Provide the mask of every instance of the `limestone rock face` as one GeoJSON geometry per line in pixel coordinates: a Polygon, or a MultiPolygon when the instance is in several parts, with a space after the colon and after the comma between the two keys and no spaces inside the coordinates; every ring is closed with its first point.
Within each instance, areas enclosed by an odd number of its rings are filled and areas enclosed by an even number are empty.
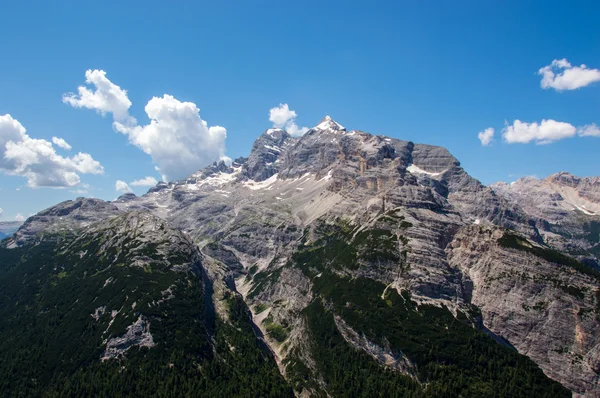
{"type": "Polygon", "coordinates": [[[587,264],[600,269],[600,177],[589,177],[581,178],[562,172],[541,180],[530,177],[523,178],[511,184],[501,183],[492,184],[491,188],[499,195],[519,205],[532,219],[546,242],[579,258],[587,264]]]}
{"type": "Polygon", "coordinates": [[[253,145],[251,153],[244,165],[244,174],[251,179],[258,181],[263,181],[276,174],[279,168],[279,156],[294,140],[287,132],[281,129],[268,129],[257,139],[253,145]]]}
{"type": "MultiPolygon", "coordinates": [[[[471,225],[461,228],[447,248],[449,263],[463,272],[465,279],[470,281],[473,287],[471,302],[480,308],[484,324],[495,334],[504,338],[520,352],[530,357],[552,378],[560,381],[574,392],[595,397],[599,388],[598,353],[600,346],[600,324],[597,317],[598,297],[600,293],[598,284],[600,273],[582,273],[564,264],[549,261],[525,250],[506,247],[501,244],[507,232],[494,226],[471,225]]],[[[523,245],[542,248],[535,243],[522,241],[523,245]]]]}

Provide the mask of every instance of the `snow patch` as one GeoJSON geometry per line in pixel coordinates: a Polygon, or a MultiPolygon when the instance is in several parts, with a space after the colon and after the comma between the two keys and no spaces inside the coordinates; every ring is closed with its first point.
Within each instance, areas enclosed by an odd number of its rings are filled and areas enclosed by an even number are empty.
{"type": "Polygon", "coordinates": [[[432,176],[432,177],[441,175],[444,172],[440,172],[436,173],[426,171],[420,168],[413,164],[409,164],[406,170],[414,174],[424,174],[432,176]]]}
{"type": "Polygon", "coordinates": [[[329,170],[328,174],[319,180],[318,181],[318,182],[322,181],[326,181],[332,178],[332,171],[334,170],[329,170]]]}
{"type": "Polygon", "coordinates": [[[579,206],[576,204],[574,204],[572,205],[576,207],[572,210],[574,211],[578,210],[582,212],[587,215],[596,215],[596,213],[590,211],[585,208],[585,205],[579,206]]]}
{"type": "Polygon", "coordinates": [[[281,148],[280,148],[276,146],[264,145],[264,147],[270,150],[276,151],[277,152],[281,152],[281,148]]]}
{"type": "Polygon", "coordinates": [[[323,130],[345,130],[345,127],[333,120],[330,116],[326,116],[318,125],[314,127],[314,129],[323,130]]]}
{"type": "Polygon", "coordinates": [[[258,190],[267,188],[277,181],[278,177],[277,173],[265,180],[260,182],[257,182],[253,180],[249,180],[243,183],[244,186],[252,190],[258,190]]]}

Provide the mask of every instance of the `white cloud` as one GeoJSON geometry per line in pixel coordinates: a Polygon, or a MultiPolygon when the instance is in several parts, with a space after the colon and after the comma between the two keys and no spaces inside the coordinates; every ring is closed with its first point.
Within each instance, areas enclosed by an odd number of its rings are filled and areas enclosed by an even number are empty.
{"type": "Polygon", "coordinates": [[[569,90],[574,90],[591,84],[600,81],[600,69],[591,69],[583,64],[579,66],[573,66],[564,58],[560,60],[555,59],[550,65],[540,68],[538,74],[542,76],[541,87],[545,89],[553,88],[558,91],[569,90]]]}
{"type": "Polygon", "coordinates": [[[536,122],[530,123],[522,122],[519,120],[515,120],[512,125],[508,125],[504,128],[502,133],[504,140],[508,143],[528,143],[533,141],[537,144],[547,144],[559,140],[575,136],[577,129],[571,124],[548,119],[543,121],[539,124],[536,122]]]}
{"type": "Polygon", "coordinates": [[[127,95],[127,91],[112,83],[106,76],[106,72],[102,70],[88,70],[85,72],[86,84],[94,86],[93,91],[84,86],[78,86],[78,94],[70,93],[63,94],[63,102],[77,108],[84,108],[93,109],[103,115],[111,112],[117,121],[130,121],[134,123],[128,111],[132,104],[127,95]]]}
{"type": "Polygon", "coordinates": [[[100,163],[92,158],[89,154],[81,152],[72,157],[64,157],[57,154],[51,142],[43,139],[35,139],[26,134],[26,130],[19,121],[8,114],[0,116],[0,170],[8,175],[20,176],[27,178],[29,187],[71,187],[80,183],[80,174],[102,174],[104,170],[100,163]]]}
{"type": "Polygon", "coordinates": [[[64,139],[56,137],[52,137],[52,142],[57,146],[68,151],[72,150],[72,146],[67,143],[64,139]]]}
{"type": "Polygon", "coordinates": [[[146,106],[145,110],[151,122],[144,126],[132,126],[115,121],[114,125],[116,130],[128,136],[130,141],[152,157],[153,161],[158,165],[158,171],[169,179],[182,179],[210,163],[218,160],[225,155],[226,128],[219,126],[208,126],[207,122],[201,119],[198,106],[191,102],[181,102],[170,95],[166,94],[162,97],[153,97],[146,106]]]}
{"type": "Polygon", "coordinates": [[[482,146],[489,146],[491,143],[493,139],[495,132],[494,128],[488,128],[483,131],[478,133],[478,137],[481,142],[482,146]]]}
{"type": "Polygon", "coordinates": [[[0,208],[0,218],[2,216],[4,212],[2,208],[0,208]]]}
{"type": "Polygon", "coordinates": [[[19,213],[17,213],[17,215],[15,217],[15,221],[17,221],[21,222],[25,220],[25,217],[23,216],[19,213]]]}
{"type": "Polygon", "coordinates": [[[147,103],[145,110],[150,120],[148,125],[138,125],[136,119],[129,115],[128,110],[131,105],[127,92],[107,79],[105,71],[93,70],[86,71],[86,83],[95,85],[95,92],[83,87],[78,87],[79,95],[67,94],[63,95],[63,101],[73,106],[94,109],[102,114],[112,113],[114,118],[113,126],[115,130],[128,136],[130,142],[150,155],[164,179],[179,179],[184,178],[203,167],[225,156],[226,128],[219,126],[208,126],[207,122],[201,119],[198,106],[191,102],[182,102],[167,94],[162,97],[154,97],[147,103]]]}
{"type": "Polygon", "coordinates": [[[269,119],[273,124],[274,128],[280,128],[286,130],[290,135],[295,136],[300,136],[306,133],[309,129],[306,127],[301,128],[296,124],[295,119],[298,116],[294,110],[290,110],[288,104],[281,104],[277,107],[271,108],[269,111],[269,119]]]}
{"type": "Polygon", "coordinates": [[[581,136],[587,136],[600,137],[600,128],[598,125],[594,124],[589,124],[591,125],[586,125],[580,128],[579,127],[578,134],[581,136]]]}
{"type": "Polygon", "coordinates": [[[118,192],[128,193],[132,192],[132,191],[128,184],[125,182],[121,180],[117,180],[115,186],[115,190],[118,192]]]}
{"type": "Polygon", "coordinates": [[[150,187],[155,186],[158,182],[154,177],[148,176],[147,177],[133,181],[129,185],[135,186],[139,186],[150,187]]]}

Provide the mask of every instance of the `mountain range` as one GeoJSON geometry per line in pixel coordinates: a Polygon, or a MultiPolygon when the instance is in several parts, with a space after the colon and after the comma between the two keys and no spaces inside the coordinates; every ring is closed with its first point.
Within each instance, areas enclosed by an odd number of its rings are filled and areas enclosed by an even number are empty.
{"type": "Polygon", "coordinates": [[[87,198],[63,202],[28,218],[14,234],[0,243],[0,366],[5,375],[0,388],[5,396],[41,395],[54,396],[110,395],[137,396],[353,396],[462,397],[598,396],[600,392],[600,177],[581,178],[562,172],[544,179],[528,178],[486,186],[469,175],[446,149],[347,129],[328,116],[298,139],[279,129],[269,129],[257,138],[248,157],[213,164],[180,181],[161,182],[140,197],[128,193],[111,202],[87,198]]]}

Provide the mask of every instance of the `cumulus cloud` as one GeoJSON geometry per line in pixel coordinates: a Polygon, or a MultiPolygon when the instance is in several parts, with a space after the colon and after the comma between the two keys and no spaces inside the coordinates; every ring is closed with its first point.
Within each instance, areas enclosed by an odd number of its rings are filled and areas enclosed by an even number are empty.
{"type": "Polygon", "coordinates": [[[129,185],[136,186],[151,187],[156,185],[158,182],[154,177],[148,176],[147,177],[133,181],[129,185]]]}
{"type": "Polygon", "coordinates": [[[591,84],[600,81],[600,69],[591,69],[583,64],[579,66],[573,66],[564,58],[559,60],[555,59],[552,63],[539,69],[538,74],[542,76],[541,87],[545,89],[552,88],[558,91],[569,90],[574,90],[591,84]]]}
{"type": "Polygon", "coordinates": [[[21,222],[25,220],[25,217],[19,213],[17,213],[17,215],[15,217],[15,221],[21,222]]]}
{"type": "Polygon", "coordinates": [[[132,126],[116,121],[114,125],[116,130],[128,136],[130,142],[152,157],[153,161],[157,164],[160,173],[170,179],[180,179],[187,176],[210,163],[218,160],[225,155],[226,128],[219,126],[209,126],[200,116],[199,109],[193,102],[182,102],[167,94],[161,97],[154,97],[146,104],[145,110],[150,120],[149,124],[142,126],[138,125],[132,126]]]}
{"type": "Polygon", "coordinates": [[[493,139],[495,132],[494,128],[488,128],[483,131],[478,133],[478,137],[481,142],[482,146],[489,146],[493,140],[493,139]]]}
{"type": "Polygon", "coordinates": [[[528,143],[533,141],[537,144],[548,144],[565,138],[569,138],[575,136],[577,129],[571,124],[548,119],[544,120],[540,123],[535,122],[531,123],[522,122],[519,120],[515,120],[512,125],[506,125],[502,133],[504,140],[508,143],[528,143]]]}
{"type": "Polygon", "coordinates": [[[112,113],[114,120],[113,126],[115,130],[128,136],[130,142],[150,155],[164,179],[180,179],[215,161],[225,157],[226,128],[219,126],[210,126],[200,117],[199,108],[193,102],[182,102],[167,94],[160,97],[153,97],[144,108],[151,122],[146,125],[139,125],[134,117],[129,115],[128,110],[131,105],[126,92],[107,78],[105,71],[93,70],[86,73],[86,83],[93,85],[96,90],[92,91],[83,86],[78,88],[79,95],[65,94],[63,101],[73,106],[94,109],[101,114],[112,113]]]}
{"type": "Polygon", "coordinates": [[[78,86],[78,94],[70,93],[63,94],[63,102],[77,108],[85,108],[92,109],[103,115],[111,112],[116,120],[134,122],[128,112],[132,104],[127,95],[127,91],[112,83],[106,76],[106,72],[102,70],[88,70],[85,72],[86,84],[93,86],[93,90],[83,86],[78,86]]]}
{"type": "Polygon", "coordinates": [[[68,151],[72,150],[72,146],[67,143],[64,139],[56,137],[52,137],[52,142],[57,146],[68,151]]]}
{"type": "Polygon", "coordinates": [[[118,192],[128,193],[132,192],[132,190],[127,183],[121,180],[117,180],[115,184],[115,190],[118,192]]]}
{"type": "Polygon", "coordinates": [[[581,136],[587,136],[600,137],[600,127],[595,124],[592,124],[581,127],[577,133],[581,136]]]}
{"type": "Polygon", "coordinates": [[[35,139],[26,134],[26,130],[19,121],[8,114],[0,116],[0,170],[8,175],[20,176],[27,178],[29,187],[71,187],[80,183],[80,174],[102,174],[104,170],[101,164],[92,158],[90,154],[80,152],[72,157],[64,157],[57,154],[52,142],[42,139],[35,139]]]}
{"type": "Polygon", "coordinates": [[[563,139],[573,137],[577,135],[582,137],[587,136],[600,137],[600,128],[595,124],[590,124],[579,127],[576,127],[569,123],[559,122],[549,119],[544,120],[540,123],[535,122],[531,123],[522,122],[519,120],[515,120],[512,125],[506,125],[502,132],[503,140],[509,144],[516,143],[528,143],[533,141],[537,144],[548,144],[563,139]]]}
{"type": "Polygon", "coordinates": [[[0,208],[0,218],[2,216],[4,212],[2,208],[0,208]]]}
{"type": "Polygon", "coordinates": [[[269,111],[269,119],[273,124],[274,128],[280,128],[286,130],[290,135],[295,136],[300,136],[306,133],[309,129],[306,127],[301,128],[296,124],[295,119],[298,116],[294,110],[290,110],[288,104],[281,104],[277,107],[271,108],[269,111]]]}

